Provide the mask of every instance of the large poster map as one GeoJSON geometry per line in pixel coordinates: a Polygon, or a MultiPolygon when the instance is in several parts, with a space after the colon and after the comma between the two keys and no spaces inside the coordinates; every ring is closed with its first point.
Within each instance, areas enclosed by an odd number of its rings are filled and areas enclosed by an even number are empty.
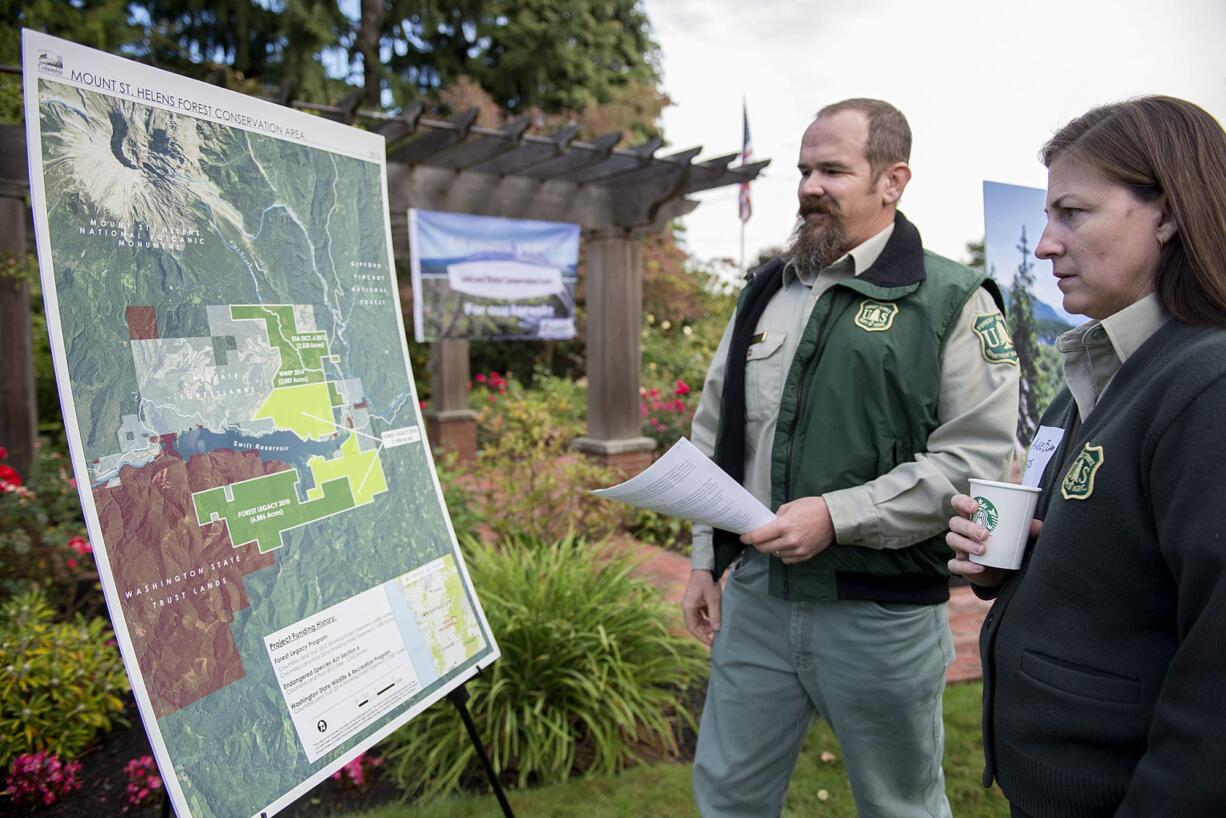
{"type": "Polygon", "coordinates": [[[382,138],[26,31],[24,36],[25,102],[39,253],[66,428],[107,600],[145,723],[179,815],[238,816],[274,812],[498,656],[456,545],[424,436],[407,354],[392,259],[382,138]]]}

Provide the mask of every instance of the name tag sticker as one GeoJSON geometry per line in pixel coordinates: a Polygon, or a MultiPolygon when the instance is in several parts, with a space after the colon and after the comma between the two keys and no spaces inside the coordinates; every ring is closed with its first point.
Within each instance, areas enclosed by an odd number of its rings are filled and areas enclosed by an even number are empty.
{"type": "Polygon", "coordinates": [[[1037,486],[1049,462],[1061,443],[1064,435],[1064,430],[1058,427],[1040,426],[1035,435],[1028,452],[1022,480],[1022,485],[1037,486]]]}

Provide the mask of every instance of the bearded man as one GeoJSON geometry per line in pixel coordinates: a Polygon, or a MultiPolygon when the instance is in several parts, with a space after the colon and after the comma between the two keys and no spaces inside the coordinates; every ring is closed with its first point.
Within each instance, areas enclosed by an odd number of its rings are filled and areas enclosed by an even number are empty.
{"type": "Polygon", "coordinates": [[[923,249],[918,231],[896,208],[909,179],[910,128],[900,112],[882,100],[852,99],[825,107],[803,134],[799,155],[799,223],[787,252],[752,273],[712,362],[693,423],[692,441],[777,514],[775,521],[742,536],[695,526],[692,571],[682,604],[688,629],[711,648],[712,667],[693,772],[694,796],[705,818],[779,816],[799,750],[815,713],[824,717],[838,737],[860,817],[949,816],[942,771],[944,674],[955,656],[947,618],[949,550],[943,539],[953,494],[967,490],[969,476],[1004,479],[1012,451],[1018,406],[1018,361],[1006,331],[999,290],[985,275],[923,249]],[[731,565],[731,575],[721,594],[720,578],[731,565]]]}

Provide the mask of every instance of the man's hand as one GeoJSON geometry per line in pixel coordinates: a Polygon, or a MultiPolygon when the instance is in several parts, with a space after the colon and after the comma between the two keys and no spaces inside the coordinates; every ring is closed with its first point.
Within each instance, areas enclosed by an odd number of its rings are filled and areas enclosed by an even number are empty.
{"type": "Polygon", "coordinates": [[[741,542],[756,547],[761,553],[777,557],[786,564],[794,564],[810,559],[828,547],[834,541],[834,528],[826,502],[820,497],[805,497],[780,506],[775,521],[741,536],[741,542]]]}
{"type": "Polygon", "coordinates": [[[681,604],[687,629],[708,647],[712,645],[716,633],[720,628],[720,612],[721,588],[714,582],[711,571],[697,569],[692,571],[681,604]]]}
{"type": "MultiPolygon", "coordinates": [[[[981,555],[987,551],[985,543],[990,533],[986,528],[968,519],[978,511],[978,503],[968,495],[958,494],[952,498],[953,509],[960,515],[950,518],[946,542],[955,552],[955,558],[947,562],[951,573],[963,576],[971,583],[985,587],[994,587],[1001,584],[1010,571],[1005,569],[981,565],[970,561],[970,554],[981,555]]],[[[1029,533],[1030,540],[1039,535],[1043,522],[1032,518],[1029,533]]]]}

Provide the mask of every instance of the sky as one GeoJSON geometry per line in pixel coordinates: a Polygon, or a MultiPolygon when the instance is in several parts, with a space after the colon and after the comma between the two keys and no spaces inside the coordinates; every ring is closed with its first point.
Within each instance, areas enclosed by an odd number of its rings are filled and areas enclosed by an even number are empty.
{"type": "MultiPolygon", "coordinates": [[[[644,0],[662,54],[663,88],[675,103],[663,112],[664,135],[671,145],[658,154],[703,145],[702,159],[740,151],[742,97],[747,102],[755,158],[773,161],[752,188],[753,215],[745,230],[746,258],[752,263],[760,250],[785,244],[795,222],[798,147],[803,130],[821,106],[849,97],[878,97],[895,104],[908,118],[913,132],[912,178],[900,205],[932,251],[965,261],[965,243],[983,238],[983,180],[1045,188],[1046,171],[1037,158],[1040,147],[1061,125],[1095,105],[1146,94],[1163,93],[1192,100],[1226,123],[1226,3],[1222,0],[1006,0],[857,0],[853,2],[798,0],[644,0]]],[[[702,204],[684,220],[687,249],[699,259],[740,258],[736,188],[731,187],[694,195],[702,204]]]]}

